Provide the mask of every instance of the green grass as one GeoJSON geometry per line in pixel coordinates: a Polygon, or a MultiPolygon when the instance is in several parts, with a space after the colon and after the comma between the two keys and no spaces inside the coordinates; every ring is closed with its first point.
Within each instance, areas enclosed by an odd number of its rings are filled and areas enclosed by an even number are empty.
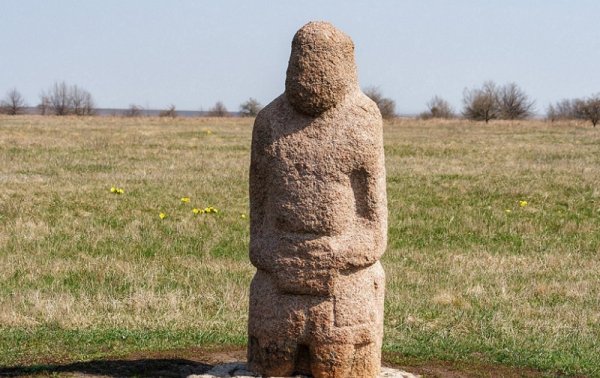
{"type": "MultiPolygon", "coordinates": [[[[247,186],[251,120],[213,119],[178,119],[60,118],[56,117],[0,117],[0,366],[35,364],[61,360],[99,358],[146,350],[159,350],[222,344],[245,345],[248,286],[254,270],[247,260],[248,236],[248,201],[247,186]],[[192,207],[218,207],[218,214],[193,215],[192,207]],[[124,188],[124,195],[111,194],[111,185],[124,188]],[[184,195],[191,198],[189,205],[179,201],[184,195]],[[157,216],[161,211],[169,215],[163,221],[157,216]]],[[[387,273],[386,318],[384,348],[396,361],[437,360],[490,363],[527,367],[553,373],[600,375],[600,133],[583,125],[563,124],[493,122],[488,125],[458,121],[399,121],[385,126],[385,138],[389,210],[389,244],[383,263],[387,273]]]]}

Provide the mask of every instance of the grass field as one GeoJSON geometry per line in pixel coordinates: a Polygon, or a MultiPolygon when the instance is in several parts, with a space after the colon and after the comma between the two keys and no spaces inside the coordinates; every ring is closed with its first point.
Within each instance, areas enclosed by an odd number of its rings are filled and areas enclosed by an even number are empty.
{"type": "MultiPolygon", "coordinates": [[[[254,270],[248,261],[248,202],[247,185],[252,119],[67,118],[27,117],[0,117],[0,366],[117,356],[136,351],[219,345],[244,345],[249,283],[254,270]],[[217,207],[217,214],[194,214],[192,208],[217,207]],[[123,195],[111,193],[110,187],[124,188],[123,195]]],[[[387,357],[396,362],[438,360],[492,363],[533,368],[553,374],[600,376],[600,131],[580,123],[549,124],[537,121],[481,124],[462,121],[398,121],[384,126],[389,204],[389,246],[383,261],[387,274],[386,318],[384,347],[387,357]]]]}

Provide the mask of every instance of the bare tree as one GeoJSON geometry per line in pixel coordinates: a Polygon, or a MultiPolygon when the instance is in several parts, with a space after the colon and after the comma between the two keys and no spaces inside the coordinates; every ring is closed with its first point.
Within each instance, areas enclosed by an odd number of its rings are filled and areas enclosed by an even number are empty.
{"type": "Polygon", "coordinates": [[[575,119],[588,119],[587,112],[588,112],[587,108],[588,104],[586,99],[575,99],[570,101],[572,101],[572,114],[573,112],[572,118],[575,119]]]}
{"type": "Polygon", "coordinates": [[[20,93],[15,87],[7,92],[5,99],[0,102],[0,113],[11,115],[16,115],[23,114],[25,111],[26,104],[24,99],[20,93]]]}
{"type": "Polygon", "coordinates": [[[64,81],[60,83],[54,83],[53,87],[47,92],[47,97],[49,105],[49,111],[55,115],[60,116],[68,115],[71,107],[70,102],[70,98],[68,86],[64,81]]]}
{"type": "Polygon", "coordinates": [[[455,117],[454,111],[450,104],[447,101],[436,95],[426,104],[427,110],[419,115],[419,118],[423,119],[440,118],[449,119],[455,117]]]}
{"type": "Polygon", "coordinates": [[[79,116],[83,116],[92,115],[95,113],[95,109],[94,102],[90,93],[74,85],[69,88],[69,93],[71,105],[71,109],[72,113],[79,116]]]}
{"type": "Polygon", "coordinates": [[[262,108],[262,106],[256,99],[252,98],[249,99],[249,100],[245,102],[240,105],[240,112],[242,116],[249,117],[255,117],[262,108]]]}
{"type": "Polygon", "coordinates": [[[553,121],[572,119],[574,119],[575,115],[573,101],[568,99],[564,99],[553,104],[550,104],[547,109],[546,115],[548,120],[553,121]]]}
{"type": "Polygon", "coordinates": [[[593,127],[597,127],[596,126],[600,120],[600,94],[596,94],[584,100],[581,106],[581,111],[584,118],[592,122],[593,127]]]}
{"type": "Polygon", "coordinates": [[[546,115],[548,120],[553,121],[563,120],[584,119],[588,119],[585,112],[586,104],[586,100],[580,99],[564,99],[553,104],[549,105],[547,109],[546,115]]]}
{"type": "Polygon", "coordinates": [[[395,103],[392,99],[384,97],[381,91],[378,87],[368,87],[363,90],[365,95],[375,102],[379,109],[383,119],[390,119],[396,117],[395,108],[395,103]]]}
{"type": "Polygon", "coordinates": [[[462,114],[466,119],[489,122],[489,120],[498,118],[499,114],[499,100],[498,89],[495,83],[491,81],[488,81],[483,84],[482,88],[469,89],[465,89],[463,93],[463,102],[464,106],[462,114]]]}
{"type": "Polygon", "coordinates": [[[50,113],[59,116],[63,116],[72,114],[80,116],[95,115],[95,105],[91,94],[87,91],[75,85],[70,86],[63,82],[55,82],[53,86],[46,92],[40,94],[41,103],[37,106],[42,114],[50,113]]]}
{"type": "Polygon", "coordinates": [[[43,91],[40,95],[40,103],[37,105],[38,111],[40,115],[47,115],[50,111],[50,101],[48,95],[44,92],[43,91]]]}
{"type": "Polygon", "coordinates": [[[515,83],[509,83],[498,89],[499,95],[498,94],[499,105],[499,118],[511,120],[531,118],[535,110],[535,102],[530,100],[527,94],[515,83]]]}
{"type": "Polygon", "coordinates": [[[134,104],[130,104],[127,110],[124,111],[123,116],[128,117],[140,117],[142,114],[142,107],[134,104]]]}
{"type": "MultiPolygon", "coordinates": [[[[575,100],[564,99],[556,104],[556,112],[559,119],[575,119],[576,115],[575,106],[576,108],[575,100]]],[[[579,107],[579,104],[576,105],[579,107]]]]}
{"type": "Polygon", "coordinates": [[[215,105],[211,108],[209,109],[208,114],[209,117],[225,117],[229,116],[229,112],[225,106],[221,101],[217,101],[215,105]]]}
{"type": "Polygon", "coordinates": [[[165,117],[176,118],[177,116],[176,108],[175,105],[170,105],[168,109],[163,110],[159,113],[159,117],[165,117]]]}
{"type": "Polygon", "coordinates": [[[551,121],[549,122],[554,122],[558,120],[558,112],[556,108],[553,104],[549,104],[547,108],[546,109],[546,120],[551,121]]]}

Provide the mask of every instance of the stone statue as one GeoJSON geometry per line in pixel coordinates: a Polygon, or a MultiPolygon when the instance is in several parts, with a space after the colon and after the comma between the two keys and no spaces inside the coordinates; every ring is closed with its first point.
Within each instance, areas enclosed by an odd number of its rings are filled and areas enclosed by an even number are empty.
{"type": "Polygon", "coordinates": [[[250,288],[248,365],[250,370],[268,376],[289,376],[293,374],[311,374],[315,377],[376,377],[380,369],[385,278],[380,259],[387,244],[387,204],[381,115],[376,105],[359,88],[354,57],[354,45],[349,37],[329,23],[311,22],[302,27],[294,36],[284,92],[257,115],[253,131],[250,174],[250,213],[251,219],[250,260],[257,269],[250,288]]]}

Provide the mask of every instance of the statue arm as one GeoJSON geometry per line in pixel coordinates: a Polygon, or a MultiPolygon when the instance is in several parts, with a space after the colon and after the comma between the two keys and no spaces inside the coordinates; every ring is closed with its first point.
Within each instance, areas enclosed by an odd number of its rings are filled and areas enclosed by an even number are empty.
{"type": "Polygon", "coordinates": [[[372,178],[372,182],[368,186],[368,194],[371,199],[373,204],[372,208],[371,221],[367,223],[367,227],[371,230],[376,240],[375,242],[376,256],[377,261],[383,254],[387,246],[388,216],[387,202],[386,179],[385,160],[383,148],[383,141],[381,140],[379,144],[376,159],[372,162],[373,166],[371,168],[372,172],[377,172],[376,176],[372,178]]]}
{"type": "MultiPolygon", "coordinates": [[[[368,266],[379,260],[385,251],[387,244],[387,204],[385,162],[381,119],[377,118],[371,126],[373,132],[368,150],[372,152],[367,154],[358,163],[354,172],[358,172],[361,179],[353,184],[357,212],[356,217],[355,230],[350,234],[345,235],[336,243],[340,250],[336,257],[342,260],[340,263],[347,268],[368,266]]],[[[352,176],[350,181],[357,181],[352,176]]]]}
{"type": "Polygon", "coordinates": [[[250,259],[253,265],[261,269],[268,268],[272,263],[269,251],[263,244],[265,237],[264,222],[265,224],[265,207],[267,206],[268,184],[268,179],[265,172],[267,168],[265,163],[267,158],[265,149],[268,144],[270,136],[269,129],[269,122],[263,111],[258,114],[255,121],[252,134],[251,157],[249,177],[250,221],[250,259]]]}

